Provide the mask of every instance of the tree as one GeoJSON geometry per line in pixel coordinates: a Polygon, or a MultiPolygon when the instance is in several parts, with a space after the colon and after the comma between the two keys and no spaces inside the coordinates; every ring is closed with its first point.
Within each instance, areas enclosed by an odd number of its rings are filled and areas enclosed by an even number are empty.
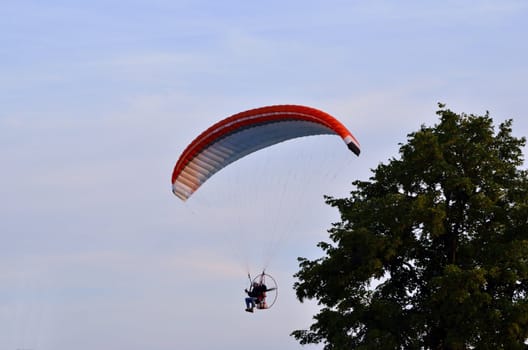
{"type": "Polygon", "coordinates": [[[400,144],[399,159],[394,158],[372,170],[370,181],[355,181],[349,198],[326,198],[328,204],[339,209],[341,222],[335,223],[329,231],[332,243],[322,242],[318,244],[325,256],[315,260],[299,258],[299,271],[294,275],[298,279],[294,287],[299,300],[316,299],[321,307],[309,329],[293,331],[292,335],[302,344],[323,343],[325,349],[525,349],[528,333],[528,173],[520,168],[523,164],[522,148],[527,140],[512,136],[512,119],[501,123],[496,131],[488,112],[483,116],[457,114],[439,104],[439,123],[433,127],[422,126],[419,130],[408,135],[406,144],[400,144]]]}

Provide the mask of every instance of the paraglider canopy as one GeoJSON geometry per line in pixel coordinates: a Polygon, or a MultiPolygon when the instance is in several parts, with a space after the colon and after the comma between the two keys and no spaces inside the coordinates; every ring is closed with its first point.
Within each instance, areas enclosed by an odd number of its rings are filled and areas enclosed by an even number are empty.
{"type": "Polygon", "coordinates": [[[180,156],[172,174],[172,191],[176,196],[185,201],[206,181],[219,170],[239,159],[253,152],[290,139],[306,136],[328,134],[340,136],[351,151],[359,156],[360,146],[357,140],[344,125],[331,115],[317,109],[305,106],[293,105],[277,105],[258,108],[239,113],[225,119],[213,125],[203,132],[190,143],[180,156]]]}

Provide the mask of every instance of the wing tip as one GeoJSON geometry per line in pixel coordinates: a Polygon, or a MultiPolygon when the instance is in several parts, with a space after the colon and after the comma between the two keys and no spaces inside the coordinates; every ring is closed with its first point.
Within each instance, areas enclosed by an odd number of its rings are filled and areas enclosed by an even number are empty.
{"type": "Polygon", "coordinates": [[[185,194],[180,191],[178,191],[173,185],[172,193],[177,197],[184,202],[186,202],[190,195],[185,194]]]}
{"type": "Polygon", "coordinates": [[[349,142],[347,145],[350,150],[357,156],[359,156],[361,152],[361,151],[358,145],[353,142],[349,142]]]}

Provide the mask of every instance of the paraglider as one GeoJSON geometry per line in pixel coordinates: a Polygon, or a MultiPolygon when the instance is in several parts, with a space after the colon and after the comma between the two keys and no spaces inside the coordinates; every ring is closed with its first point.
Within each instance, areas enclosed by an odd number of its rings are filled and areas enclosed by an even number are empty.
{"type": "Polygon", "coordinates": [[[351,151],[359,156],[360,146],[358,141],[342,123],[332,116],[322,111],[310,107],[295,105],[278,105],[258,108],[239,113],[225,119],[211,126],[192,141],[182,153],[174,168],[172,176],[172,192],[184,202],[206,181],[217,172],[228,165],[249,154],[259,150],[290,139],[312,135],[333,134],[341,137],[351,151]]]}
{"type": "Polygon", "coordinates": [[[245,311],[253,313],[255,308],[260,310],[269,309],[274,305],[278,295],[278,287],[274,278],[264,271],[252,280],[248,273],[248,277],[251,281],[250,288],[243,291],[249,296],[245,298],[246,307],[245,311]]]}
{"type": "MultiPolygon", "coordinates": [[[[208,128],[200,134],[184,149],[175,166],[172,175],[172,192],[183,201],[187,201],[207,180],[220,170],[234,162],[252,153],[288,140],[301,137],[325,134],[339,136],[345,143],[349,150],[356,155],[360,155],[360,145],[358,141],[344,125],[334,117],[327,113],[311,107],[296,105],[273,105],[249,110],[235,114],[216,123],[208,128]]],[[[264,272],[251,280],[249,289],[244,290],[248,296],[245,299],[246,311],[251,312],[255,309],[265,310],[273,306],[277,298],[277,284],[272,276],[264,272]]]]}

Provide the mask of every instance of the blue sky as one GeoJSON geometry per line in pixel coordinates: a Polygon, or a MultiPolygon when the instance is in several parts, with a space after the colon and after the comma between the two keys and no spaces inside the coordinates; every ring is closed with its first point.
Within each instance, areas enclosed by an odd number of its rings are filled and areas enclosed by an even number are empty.
{"type": "Polygon", "coordinates": [[[323,195],[347,196],[353,180],[369,178],[371,169],[397,155],[398,144],[423,124],[436,124],[437,102],[444,102],[454,111],[478,114],[488,111],[497,123],[512,117],[515,136],[528,136],[527,101],[528,61],[528,4],[524,1],[269,1],[261,4],[245,1],[32,1],[6,1],[0,8],[0,159],[2,165],[0,215],[0,349],[190,349],[301,348],[288,334],[309,325],[317,305],[297,302],[292,288],[297,256],[315,258],[321,255],[315,243],[326,238],[326,231],[339,215],[323,203],[323,195]],[[325,136],[296,140],[256,154],[218,173],[185,204],[171,194],[170,174],[180,152],[199,132],[220,119],[249,108],[282,103],[305,104],[332,113],[348,126],[362,144],[362,156],[354,158],[339,139],[325,136]],[[272,310],[250,315],[242,310],[248,269],[254,274],[264,267],[277,278],[280,288],[279,300],[272,310]]]}

